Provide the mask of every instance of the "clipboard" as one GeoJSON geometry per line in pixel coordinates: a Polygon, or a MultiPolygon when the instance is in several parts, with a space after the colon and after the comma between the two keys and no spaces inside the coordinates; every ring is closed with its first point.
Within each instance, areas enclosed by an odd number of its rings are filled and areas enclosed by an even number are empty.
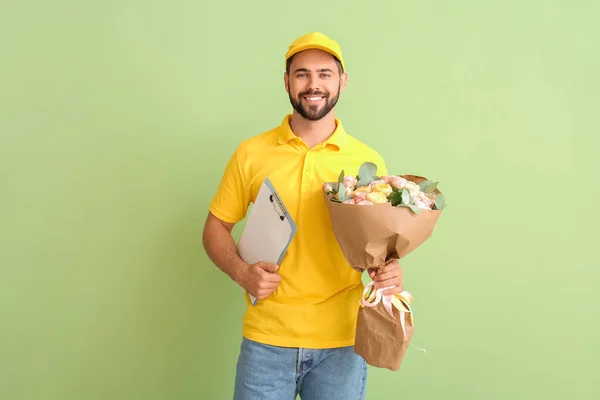
{"type": "MultiPolygon", "coordinates": [[[[268,177],[263,181],[248,217],[247,221],[238,241],[237,247],[240,256],[246,263],[251,264],[262,261],[279,265],[283,258],[296,232],[297,227],[273,185],[268,177]]],[[[257,299],[249,294],[252,305],[256,305],[257,299]]]]}

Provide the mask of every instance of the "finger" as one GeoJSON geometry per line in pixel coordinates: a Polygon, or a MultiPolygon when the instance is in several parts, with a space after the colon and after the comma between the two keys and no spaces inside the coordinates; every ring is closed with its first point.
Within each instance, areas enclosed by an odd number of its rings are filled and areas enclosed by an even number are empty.
{"type": "Polygon", "coordinates": [[[383,273],[395,270],[399,270],[401,269],[398,261],[396,259],[388,264],[385,265],[379,269],[379,273],[383,273]]]}
{"type": "Polygon", "coordinates": [[[261,279],[264,281],[269,282],[273,282],[277,283],[281,281],[281,277],[280,275],[276,273],[266,272],[263,271],[261,274],[261,279]]]}
{"type": "Polygon", "coordinates": [[[265,273],[265,276],[260,280],[259,284],[267,284],[270,286],[278,286],[281,280],[281,276],[277,274],[275,274],[265,273]]]}
{"type": "Polygon", "coordinates": [[[259,262],[258,264],[257,262],[257,266],[265,271],[270,272],[274,272],[278,270],[279,266],[275,264],[263,262],[259,262]]]}
{"type": "Polygon", "coordinates": [[[267,292],[272,292],[276,290],[279,285],[278,283],[268,282],[261,282],[258,286],[258,291],[267,292]]]}
{"type": "Polygon", "coordinates": [[[378,271],[374,269],[370,269],[369,271],[369,275],[371,279],[374,279],[375,275],[376,277],[377,272],[378,271]]]}
{"type": "Polygon", "coordinates": [[[380,282],[391,279],[401,276],[400,271],[396,270],[392,270],[387,272],[379,273],[374,277],[374,281],[379,282],[380,282]]]}
{"type": "Polygon", "coordinates": [[[376,288],[382,288],[394,286],[398,287],[402,287],[403,281],[401,277],[397,277],[395,278],[389,279],[375,283],[376,288]]]}
{"type": "Polygon", "coordinates": [[[259,289],[257,292],[257,298],[262,299],[266,298],[271,295],[276,291],[276,286],[275,288],[259,289]]]}

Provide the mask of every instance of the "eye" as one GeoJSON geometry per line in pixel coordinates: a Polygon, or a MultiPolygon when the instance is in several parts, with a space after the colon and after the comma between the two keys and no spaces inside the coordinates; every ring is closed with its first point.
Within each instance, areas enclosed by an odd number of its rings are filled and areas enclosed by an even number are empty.
{"type": "Polygon", "coordinates": [[[299,73],[296,75],[298,78],[302,78],[306,77],[306,74],[304,73],[299,73]]]}
{"type": "Polygon", "coordinates": [[[321,76],[323,78],[330,78],[331,76],[331,74],[329,73],[322,73],[321,76]]]}

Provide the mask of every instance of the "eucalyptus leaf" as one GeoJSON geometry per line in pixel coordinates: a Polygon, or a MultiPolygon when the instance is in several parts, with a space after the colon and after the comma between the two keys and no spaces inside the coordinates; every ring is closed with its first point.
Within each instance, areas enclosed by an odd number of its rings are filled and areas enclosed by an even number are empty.
{"type": "Polygon", "coordinates": [[[341,186],[343,183],[343,182],[345,175],[344,170],[342,170],[338,178],[338,182],[341,186]]]}
{"type": "Polygon", "coordinates": [[[403,207],[410,208],[415,214],[419,214],[420,213],[420,209],[416,206],[413,204],[399,204],[395,207],[403,207]]]}
{"type": "Polygon", "coordinates": [[[366,186],[367,186],[376,179],[374,179],[373,177],[366,176],[368,177],[363,177],[358,180],[357,187],[366,186]]]}
{"type": "Polygon", "coordinates": [[[361,180],[365,178],[373,179],[374,176],[377,176],[377,165],[371,162],[364,162],[360,167],[358,173],[358,175],[361,180]]]}
{"type": "Polygon", "coordinates": [[[340,192],[338,192],[338,197],[341,203],[352,198],[352,196],[348,195],[348,191],[346,187],[343,185],[341,185],[342,191],[340,192]]]}
{"type": "Polygon", "coordinates": [[[433,182],[430,180],[426,180],[418,184],[420,188],[424,193],[433,193],[439,183],[439,181],[433,182]]]}
{"type": "Polygon", "coordinates": [[[401,195],[402,203],[406,205],[411,204],[411,201],[412,197],[411,197],[409,192],[407,189],[403,189],[401,195]]]}
{"type": "Polygon", "coordinates": [[[434,203],[435,209],[439,210],[443,209],[446,205],[444,196],[442,195],[444,194],[439,194],[435,197],[435,201],[434,203]]]}
{"type": "Polygon", "coordinates": [[[427,187],[431,184],[431,181],[428,179],[423,181],[418,184],[421,190],[421,191],[425,191],[427,187]]]}

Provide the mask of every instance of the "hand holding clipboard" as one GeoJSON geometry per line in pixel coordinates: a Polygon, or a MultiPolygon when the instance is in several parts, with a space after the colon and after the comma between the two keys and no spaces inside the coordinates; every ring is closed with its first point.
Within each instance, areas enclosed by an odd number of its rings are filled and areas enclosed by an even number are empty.
{"type": "MultiPolygon", "coordinates": [[[[261,187],[250,212],[246,223],[237,245],[240,256],[247,264],[254,264],[261,261],[279,265],[285,254],[296,232],[296,226],[281,199],[270,180],[266,178],[261,187]]],[[[256,298],[248,294],[253,305],[257,302],[256,298]]]]}

